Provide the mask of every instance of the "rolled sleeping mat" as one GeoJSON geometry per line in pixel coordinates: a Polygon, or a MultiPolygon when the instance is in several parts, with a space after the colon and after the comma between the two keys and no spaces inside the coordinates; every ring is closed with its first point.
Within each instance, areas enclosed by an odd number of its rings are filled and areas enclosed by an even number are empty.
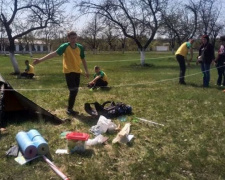
{"type": "Polygon", "coordinates": [[[33,140],[36,136],[41,136],[41,135],[37,130],[33,129],[32,129],[27,132],[28,137],[31,139],[32,142],[33,140]]]}
{"type": "Polygon", "coordinates": [[[37,154],[41,155],[45,155],[49,152],[49,148],[48,144],[44,139],[42,136],[36,136],[33,140],[33,142],[37,149],[37,154]]]}
{"type": "Polygon", "coordinates": [[[45,155],[49,152],[49,148],[48,144],[38,131],[34,129],[33,129],[28,132],[27,133],[29,137],[32,141],[33,142],[37,149],[37,154],[41,155],[45,155]]]}
{"type": "Polygon", "coordinates": [[[26,132],[22,131],[18,133],[17,132],[16,139],[16,140],[25,158],[28,159],[34,158],[37,154],[37,149],[33,142],[31,141],[26,132]]]}

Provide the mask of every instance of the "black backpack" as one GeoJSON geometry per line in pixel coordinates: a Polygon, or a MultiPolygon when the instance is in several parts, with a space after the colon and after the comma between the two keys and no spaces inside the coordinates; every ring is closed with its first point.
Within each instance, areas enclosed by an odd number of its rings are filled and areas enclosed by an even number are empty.
{"type": "Polygon", "coordinates": [[[92,116],[98,116],[102,115],[107,118],[113,118],[118,117],[122,115],[127,115],[132,113],[132,107],[129,105],[123,104],[125,103],[119,102],[115,103],[114,101],[107,101],[102,104],[102,105],[97,102],[93,103],[85,103],[84,108],[86,112],[92,116]]]}

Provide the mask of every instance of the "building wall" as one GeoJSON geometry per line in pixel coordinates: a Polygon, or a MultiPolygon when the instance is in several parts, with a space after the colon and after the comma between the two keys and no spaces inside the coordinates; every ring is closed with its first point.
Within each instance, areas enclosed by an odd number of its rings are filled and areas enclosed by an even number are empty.
{"type": "Polygon", "coordinates": [[[156,51],[169,51],[169,46],[156,46],[156,51]]]}

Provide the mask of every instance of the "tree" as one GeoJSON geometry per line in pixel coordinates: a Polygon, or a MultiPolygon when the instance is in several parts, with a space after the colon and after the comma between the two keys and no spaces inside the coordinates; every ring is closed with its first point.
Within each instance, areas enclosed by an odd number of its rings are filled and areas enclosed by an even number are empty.
{"type": "Polygon", "coordinates": [[[80,7],[80,11],[84,13],[98,13],[104,18],[110,21],[118,26],[126,37],[132,39],[136,44],[140,52],[141,58],[141,65],[145,65],[145,51],[154,38],[157,31],[159,27],[161,18],[160,14],[162,10],[166,8],[168,0],[132,0],[128,1],[122,0],[104,0],[100,2],[94,3],[97,1],[87,1],[85,0],[75,5],[80,7]]]}
{"type": "Polygon", "coordinates": [[[212,30],[210,27],[214,27],[212,26],[215,25],[220,13],[220,10],[216,4],[216,1],[218,0],[202,0],[200,1],[201,5],[199,9],[199,13],[201,18],[201,22],[200,20],[202,30],[201,33],[204,34],[210,35],[212,30]]]}
{"type": "Polygon", "coordinates": [[[221,9],[222,7],[219,3],[218,5],[218,0],[202,0],[200,1],[201,5],[199,9],[199,15],[201,20],[199,22],[200,25],[199,30],[199,34],[201,35],[206,34],[210,36],[211,36],[212,41],[212,45],[216,46],[215,45],[215,42],[216,38],[219,34],[223,28],[224,23],[223,21],[219,22],[220,19],[219,18],[221,14],[221,9]]]}
{"type": "Polygon", "coordinates": [[[19,38],[33,31],[46,28],[50,24],[59,24],[62,20],[62,10],[63,6],[68,0],[35,0],[37,1],[29,0],[25,0],[21,1],[17,0],[4,0],[4,3],[2,0],[2,10],[0,18],[0,22],[1,22],[6,32],[9,42],[9,48],[10,58],[14,69],[14,73],[16,74],[20,73],[19,67],[14,55],[15,47],[15,39],[19,38]]]}
{"type": "Polygon", "coordinates": [[[121,44],[121,48],[123,55],[125,53],[126,43],[126,36],[124,36],[124,35],[119,28],[117,31],[118,36],[117,34],[118,40],[121,44]]]}
{"type": "Polygon", "coordinates": [[[58,42],[57,46],[65,41],[63,40],[65,36],[65,30],[63,30],[63,28],[57,24],[51,24],[50,26],[37,32],[37,37],[38,37],[44,41],[47,48],[47,51],[50,52],[52,48],[52,44],[53,46],[54,41],[58,39],[59,40],[59,44],[58,42]]]}
{"type": "Polygon", "coordinates": [[[192,38],[195,36],[198,25],[198,12],[199,4],[194,3],[192,0],[189,0],[189,3],[181,6],[177,5],[178,3],[175,4],[169,8],[163,11],[162,15],[163,23],[163,32],[168,32],[166,33],[171,42],[170,42],[172,50],[173,50],[175,45],[175,40],[179,45],[181,44],[185,41],[190,38],[192,38]]]}
{"type": "Polygon", "coordinates": [[[95,14],[94,18],[89,22],[87,26],[83,31],[82,36],[87,43],[91,48],[94,54],[98,53],[97,52],[98,47],[100,42],[99,42],[98,38],[101,32],[104,28],[103,27],[99,21],[98,14],[95,14]]]}
{"type": "Polygon", "coordinates": [[[214,47],[215,47],[216,41],[216,39],[219,34],[224,28],[224,24],[217,24],[219,23],[215,24],[213,23],[212,27],[213,26],[212,28],[211,26],[211,38],[212,42],[211,42],[214,47]]]}
{"type": "Polygon", "coordinates": [[[107,21],[103,23],[106,25],[103,31],[104,40],[105,38],[109,46],[109,50],[112,51],[110,50],[115,50],[115,46],[114,43],[117,37],[116,34],[115,30],[116,31],[115,25],[110,21],[107,21]]]}

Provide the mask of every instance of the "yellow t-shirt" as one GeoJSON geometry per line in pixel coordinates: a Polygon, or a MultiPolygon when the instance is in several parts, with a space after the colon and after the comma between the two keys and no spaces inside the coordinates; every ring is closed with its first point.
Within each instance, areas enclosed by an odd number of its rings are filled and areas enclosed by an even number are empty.
{"type": "Polygon", "coordinates": [[[72,48],[70,45],[70,43],[65,43],[61,45],[56,51],[58,55],[63,55],[63,73],[71,73],[69,72],[81,73],[82,71],[80,67],[81,62],[84,57],[85,57],[84,52],[83,46],[77,43],[75,48],[72,48]]]}
{"type": "Polygon", "coordinates": [[[94,76],[94,78],[100,75],[103,81],[109,82],[108,81],[108,79],[106,73],[100,70],[99,73],[95,73],[94,76]]]}
{"type": "Polygon", "coordinates": [[[30,74],[34,74],[34,67],[33,66],[29,64],[29,68],[27,73],[30,74]]]}
{"type": "Polygon", "coordinates": [[[191,48],[191,44],[188,42],[184,42],[178,49],[175,54],[175,55],[179,55],[178,54],[183,56],[186,57],[188,53],[188,49],[191,48]]]}

